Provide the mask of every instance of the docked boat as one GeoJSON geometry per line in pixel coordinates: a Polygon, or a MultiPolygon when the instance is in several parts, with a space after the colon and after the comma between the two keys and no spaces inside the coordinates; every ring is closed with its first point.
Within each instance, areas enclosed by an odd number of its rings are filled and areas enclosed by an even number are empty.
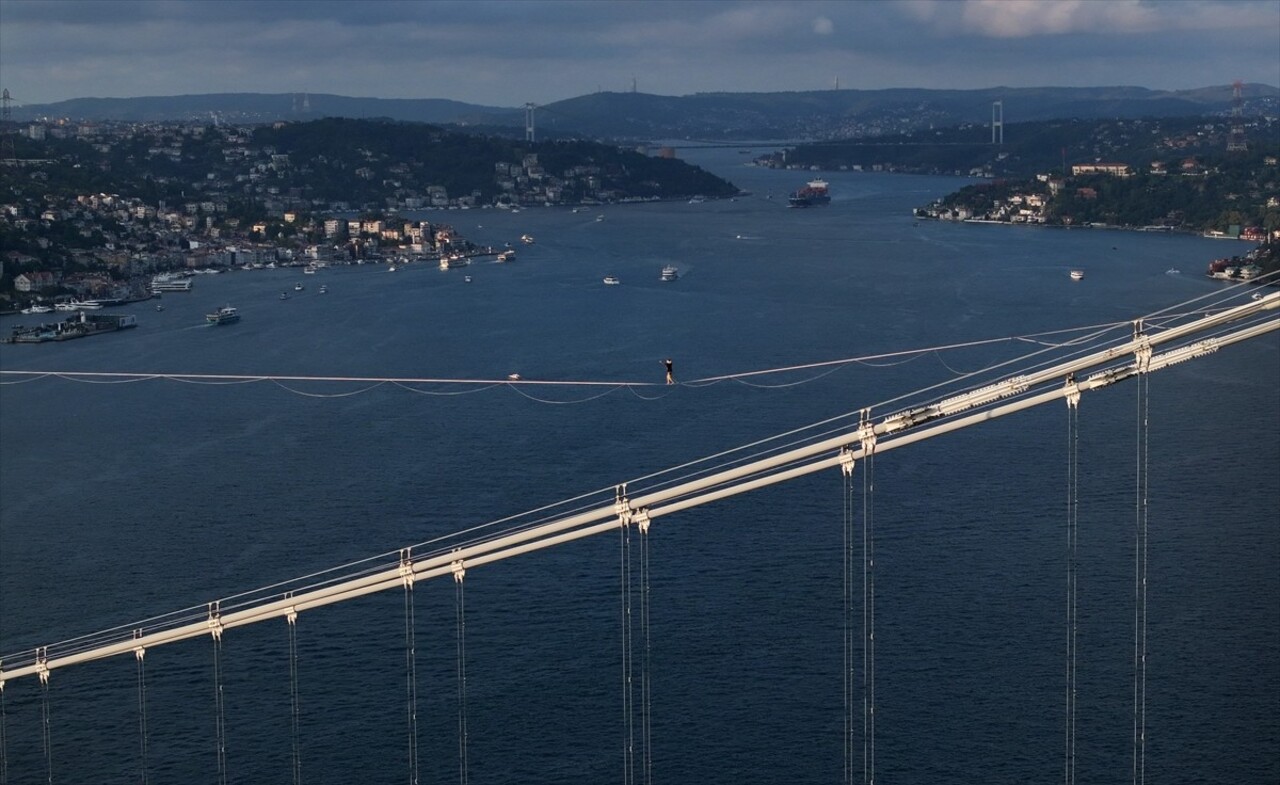
{"type": "Polygon", "coordinates": [[[85,301],[73,300],[70,304],[75,310],[98,310],[102,308],[103,304],[97,301],[85,301]]]}
{"type": "Polygon", "coordinates": [[[317,272],[317,268],[313,265],[308,265],[303,269],[304,274],[314,274],[317,272]]]}
{"type": "Polygon", "coordinates": [[[830,200],[829,190],[827,181],[820,179],[816,179],[808,182],[805,186],[789,195],[789,206],[795,208],[815,206],[828,204],[830,200]]]}
{"type": "Polygon", "coordinates": [[[673,281],[678,279],[678,269],[672,265],[667,265],[662,269],[660,277],[661,281],[673,281]]]}
{"type": "Polygon", "coordinates": [[[150,284],[150,288],[153,293],[168,292],[190,291],[194,282],[188,277],[184,277],[171,274],[161,274],[153,277],[150,284]]]}
{"type": "Polygon", "coordinates": [[[32,305],[27,308],[21,309],[21,313],[26,314],[40,314],[52,312],[54,309],[48,306],[32,305]]]}
{"type": "Polygon", "coordinates": [[[237,308],[228,305],[206,314],[206,321],[211,324],[218,325],[229,324],[238,321],[240,317],[237,308]]]}
{"type": "Polygon", "coordinates": [[[469,263],[469,259],[461,254],[441,255],[439,265],[441,270],[453,269],[467,266],[469,263]]]}
{"type": "Polygon", "coordinates": [[[603,278],[603,283],[607,285],[618,285],[621,283],[619,278],[615,276],[610,275],[603,278]]]}
{"type": "Polygon", "coordinates": [[[514,250],[505,250],[497,255],[496,261],[500,263],[506,263],[514,260],[516,256],[514,250]]]}
{"type": "Polygon", "coordinates": [[[72,302],[59,302],[54,304],[54,309],[57,311],[69,312],[78,310],[72,302]]]}
{"type": "Polygon", "coordinates": [[[1085,273],[1081,270],[1070,270],[1070,278],[1077,281],[1083,279],[1085,273]]]}
{"type": "Polygon", "coordinates": [[[395,272],[397,268],[394,264],[393,264],[388,267],[388,271],[391,272],[395,272]]]}

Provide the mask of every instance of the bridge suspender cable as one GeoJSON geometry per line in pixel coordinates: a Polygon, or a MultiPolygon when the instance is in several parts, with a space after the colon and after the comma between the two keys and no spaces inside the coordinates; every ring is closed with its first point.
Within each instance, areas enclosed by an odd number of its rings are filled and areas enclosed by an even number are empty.
{"type": "Polygon", "coordinates": [[[1066,535],[1067,545],[1066,564],[1067,568],[1066,605],[1066,697],[1065,706],[1064,785],[1074,785],[1076,768],[1077,630],[1077,616],[1079,475],[1078,452],[1079,430],[1079,392],[1070,390],[1075,380],[1069,377],[1067,384],[1067,514],[1066,535]]]}
{"type": "MultiPolygon", "coordinates": [[[[1147,646],[1148,522],[1149,454],[1149,374],[1147,369],[1151,359],[1150,349],[1138,351],[1138,371],[1135,491],[1135,559],[1134,692],[1133,775],[1134,785],[1145,783],[1145,743],[1147,646]]],[[[1135,337],[1141,337],[1141,323],[1135,326],[1135,337]]]]}
{"type": "MultiPolygon", "coordinates": [[[[1080,393],[1101,389],[1139,374],[1138,363],[1124,358],[1203,333],[1218,331],[1194,343],[1183,343],[1143,361],[1146,374],[1279,329],[1280,317],[1267,312],[1280,308],[1279,293],[1054,365],[927,404],[889,414],[871,426],[845,431],[747,463],[646,492],[628,500],[629,508],[650,520],[717,500],[839,466],[847,457],[864,458],[866,446],[855,446],[867,435],[876,436],[876,455],[1080,393]],[[1072,377],[1070,387],[1061,381],[1072,377]]],[[[282,616],[402,586],[399,562],[382,568],[365,567],[346,579],[335,577],[285,596],[277,594],[244,601],[204,620],[174,616],[174,621],[117,628],[4,658],[3,663],[18,663],[0,672],[0,681],[49,672],[55,669],[206,634],[282,616]],[[141,627],[143,635],[135,639],[132,630],[141,627]]],[[[465,698],[462,575],[467,567],[475,567],[612,530],[619,525],[615,504],[603,504],[544,522],[504,532],[416,559],[411,566],[416,581],[453,575],[458,585],[460,691],[465,698]]],[[[465,723],[465,702],[460,700],[461,718],[465,723]]],[[[460,743],[465,754],[465,726],[460,743]]]]}

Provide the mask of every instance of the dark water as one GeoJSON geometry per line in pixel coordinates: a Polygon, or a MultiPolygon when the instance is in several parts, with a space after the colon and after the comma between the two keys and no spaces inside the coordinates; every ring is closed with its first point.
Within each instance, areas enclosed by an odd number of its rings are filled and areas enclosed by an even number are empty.
{"type": "MultiPolygon", "coordinates": [[[[667,355],[681,380],[1129,319],[1220,288],[1197,274],[1212,259],[1244,248],[1196,238],[912,222],[910,209],[959,186],[955,179],[832,174],[833,204],[820,210],[785,210],[785,195],[804,175],[747,168],[733,149],[690,155],[755,194],[732,202],[446,214],[466,237],[496,245],[534,234],[515,263],[444,273],[426,266],[333,268],[311,277],[286,269],[201,277],[192,293],[166,295],[164,313],[137,306],[138,330],[59,345],[0,347],[3,369],[268,374],[660,381],[667,355]],[[229,302],[244,313],[239,325],[206,328],[201,314],[229,302]],[[681,268],[677,283],[657,281],[666,263],[681,268]],[[308,288],[284,303],[277,296],[301,279],[308,288]]],[[[895,397],[1033,347],[982,347],[887,367],[862,365],[733,383],[603,395],[593,388],[533,388],[528,399],[506,387],[469,392],[433,385],[368,387],[364,384],[86,384],[50,379],[0,388],[0,652],[23,650],[371,556],[662,469],[895,397]]],[[[1063,777],[1066,417],[1052,406],[884,455],[876,462],[876,770],[883,783],[1049,782],[1063,777]]],[[[1162,783],[1262,783],[1280,780],[1280,342],[1273,335],[1152,376],[1147,776],[1162,783]]],[[[653,769],[655,781],[702,784],[842,781],[842,480],[834,471],[658,520],[651,538],[653,769]]],[[[470,782],[603,782],[623,779],[619,539],[607,535],[470,571],[466,580],[468,757],[470,782]]],[[[1136,384],[1087,395],[1082,410],[1078,774],[1081,781],[1131,781],[1136,384]]],[[[298,628],[302,771],[305,782],[403,782],[408,780],[403,596],[391,592],[302,615],[298,628]]],[[[48,702],[54,782],[138,782],[140,757],[135,662],[125,657],[54,672],[48,702]]],[[[276,622],[228,631],[222,654],[230,782],[292,781],[287,625],[276,622]]],[[[216,782],[213,646],[203,639],[151,650],[146,657],[150,782],[216,782]]],[[[415,589],[422,782],[457,781],[459,768],[454,585],[438,580],[415,589]]],[[[4,688],[8,782],[45,781],[39,682],[25,678],[4,688]]]]}

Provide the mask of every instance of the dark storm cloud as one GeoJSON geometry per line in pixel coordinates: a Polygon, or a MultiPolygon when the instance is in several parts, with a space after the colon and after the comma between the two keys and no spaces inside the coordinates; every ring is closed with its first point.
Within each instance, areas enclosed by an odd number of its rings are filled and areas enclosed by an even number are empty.
{"type": "Polygon", "coordinates": [[[229,91],[284,92],[304,91],[397,97],[445,97],[490,104],[545,102],[601,89],[628,90],[634,77],[641,91],[674,95],[713,90],[752,91],[823,89],[837,79],[846,87],[1135,84],[1166,89],[1221,84],[1236,78],[1280,84],[1280,3],[1272,0],[945,0],[762,2],[731,0],[688,2],[609,0],[419,1],[237,0],[172,2],[132,0],[0,0],[0,80],[15,93],[36,102],[88,95],[143,95],[229,91]]]}

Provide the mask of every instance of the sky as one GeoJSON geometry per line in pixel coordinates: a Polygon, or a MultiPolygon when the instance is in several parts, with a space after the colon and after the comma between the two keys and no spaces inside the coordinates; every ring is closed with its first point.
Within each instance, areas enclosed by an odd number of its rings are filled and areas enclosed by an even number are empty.
{"type": "Polygon", "coordinates": [[[489,106],[544,104],[602,90],[678,95],[706,92],[759,92],[906,87],[949,89],[1008,87],[1129,85],[1158,89],[1189,89],[1241,81],[1280,86],[1280,0],[576,0],[0,0],[0,83],[20,105],[84,97],[135,97],[227,92],[318,93],[387,98],[444,98],[489,106]]]}

